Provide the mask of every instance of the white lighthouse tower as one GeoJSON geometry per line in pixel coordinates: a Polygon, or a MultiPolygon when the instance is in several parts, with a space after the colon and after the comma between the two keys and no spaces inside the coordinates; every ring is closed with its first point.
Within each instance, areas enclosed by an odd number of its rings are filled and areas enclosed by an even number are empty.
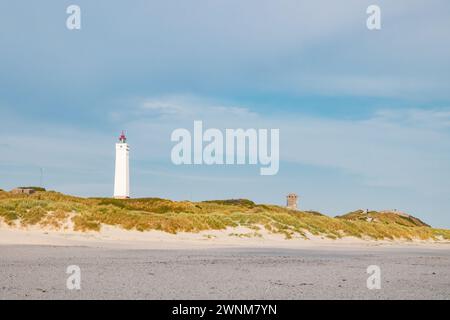
{"type": "Polygon", "coordinates": [[[126,199],[130,197],[129,178],[129,147],[126,142],[126,138],[123,131],[119,138],[119,142],[116,145],[115,173],[114,198],[119,199],[126,199]]]}

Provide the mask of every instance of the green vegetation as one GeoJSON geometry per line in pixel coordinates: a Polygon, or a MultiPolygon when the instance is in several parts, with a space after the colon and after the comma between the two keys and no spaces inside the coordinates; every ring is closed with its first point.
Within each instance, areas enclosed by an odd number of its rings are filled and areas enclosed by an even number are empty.
{"type": "Polygon", "coordinates": [[[450,230],[436,229],[430,227],[414,217],[407,217],[392,213],[370,212],[366,214],[359,210],[339,217],[332,218],[315,211],[295,211],[272,205],[259,205],[249,200],[241,199],[196,202],[182,201],[178,202],[156,198],[127,199],[123,200],[107,198],[83,198],[66,195],[52,191],[45,192],[40,191],[31,195],[17,194],[0,191],[0,218],[8,224],[39,225],[61,228],[69,218],[73,224],[74,231],[99,231],[102,225],[110,225],[129,230],[158,230],[172,233],[183,232],[197,232],[205,230],[218,230],[232,227],[245,226],[255,231],[248,234],[231,234],[239,237],[260,236],[259,230],[264,228],[271,232],[282,234],[289,239],[295,237],[306,237],[306,233],[336,239],[344,236],[367,237],[375,239],[411,239],[415,238],[426,239],[435,239],[439,237],[450,240],[450,230]]]}
{"type": "Polygon", "coordinates": [[[373,221],[382,223],[387,224],[396,224],[411,227],[419,226],[420,227],[431,227],[419,219],[412,216],[407,216],[395,213],[396,212],[384,212],[370,211],[366,213],[362,210],[357,210],[336,218],[339,218],[354,221],[367,221],[369,217],[369,219],[373,219],[373,221]]]}

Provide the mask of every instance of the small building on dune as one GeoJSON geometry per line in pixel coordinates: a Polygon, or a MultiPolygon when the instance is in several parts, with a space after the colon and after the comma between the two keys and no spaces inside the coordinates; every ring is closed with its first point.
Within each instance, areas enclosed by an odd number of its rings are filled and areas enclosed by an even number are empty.
{"type": "Polygon", "coordinates": [[[286,204],[287,208],[297,210],[298,208],[297,201],[298,203],[298,195],[294,193],[289,193],[286,197],[286,204]]]}
{"type": "Polygon", "coordinates": [[[18,187],[16,188],[11,190],[10,192],[14,194],[25,194],[30,195],[36,192],[36,191],[40,191],[42,188],[42,191],[46,191],[45,190],[44,188],[28,187],[18,187]]]}

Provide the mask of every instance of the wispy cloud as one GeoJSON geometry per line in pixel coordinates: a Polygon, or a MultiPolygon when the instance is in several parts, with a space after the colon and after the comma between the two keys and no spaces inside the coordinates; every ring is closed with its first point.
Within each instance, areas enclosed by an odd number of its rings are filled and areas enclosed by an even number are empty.
{"type": "Polygon", "coordinates": [[[383,120],[387,122],[393,122],[422,127],[428,127],[431,129],[444,129],[450,127],[450,108],[438,108],[422,109],[414,108],[416,109],[397,110],[387,109],[377,110],[376,115],[379,120],[383,120]]]}
{"type": "Polygon", "coordinates": [[[182,106],[176,103],[178,101],[173,101],[161,99],[149,99],[144,101],[138,107],[137,113],[143,115],[147,114],[166,115],[170,115],[175,114],[177,115],[185,113],[187,110],[182,106]]]}
{"type": "Polygon", "coordinates": [[[232,105],[214,99],[192,95],[173,94],[169,95],[125,100],[120,102],[124,107],[121,106],[114,110],[110,110],[110,117],[113,121],[128,122],[146,122],[146,120],[154,118],[162,118],[173,123],[181,120],[201,118],[214,119],[221,121],[225,118],[242,119],[247,120],[252,117],[257,117],[257,113],[250,111],[247,107],[232,105]]]}

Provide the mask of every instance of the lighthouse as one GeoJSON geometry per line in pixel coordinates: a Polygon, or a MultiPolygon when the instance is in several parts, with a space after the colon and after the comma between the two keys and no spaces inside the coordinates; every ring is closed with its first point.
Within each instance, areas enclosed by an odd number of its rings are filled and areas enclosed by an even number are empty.
{"type": "Polygon", "coordinates": [[[115,173],[114,194],[114,198],[119,199],[126,199],[130,197],[129,178],[129,146],[126,141],[126,137],[123,131],[119,138],[119,142],[116,143],[115,173]]]}

